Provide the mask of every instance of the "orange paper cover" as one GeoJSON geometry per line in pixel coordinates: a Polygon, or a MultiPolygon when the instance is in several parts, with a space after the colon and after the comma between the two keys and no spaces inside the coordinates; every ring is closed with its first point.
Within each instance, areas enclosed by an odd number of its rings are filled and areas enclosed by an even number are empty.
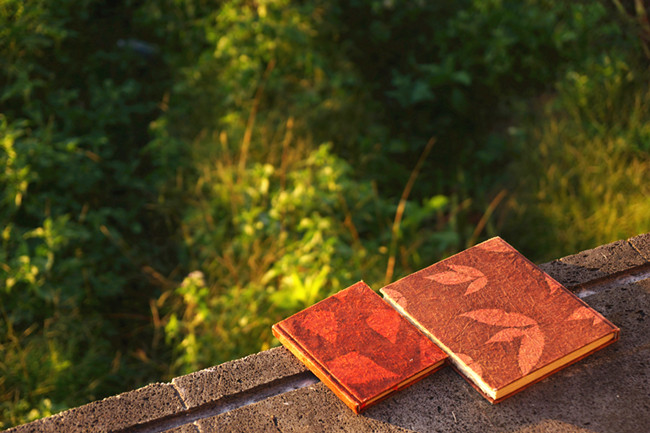
{"type": "Polygon", "coordinates": [[[410,384],[441,366],[446,356],[439,348],[363,282],[360,282],[284,320],[273,326],[273,331],[280,341],[300,359],[354,411],[359,412],[371,403],[377,402],[371,400],[384,398],[394,391],[410,384]]]}
{"type": "Polygon", "coordinates": [[[619,329],[527,259],[501,238],[494,238],[408,276],[381,289],[384,296],[395,304],[421,328],[430,334],[448,353],[458,358],[492,389],[498,390],[531,373],[609,334],[613,334],[612,342],[618,338],[619,329]]]}

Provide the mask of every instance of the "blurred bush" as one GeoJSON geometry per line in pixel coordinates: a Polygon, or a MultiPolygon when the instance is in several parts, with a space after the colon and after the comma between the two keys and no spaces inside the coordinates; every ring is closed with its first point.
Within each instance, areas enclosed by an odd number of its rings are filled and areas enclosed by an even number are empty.
{"type": "Polygon", "coordinates": [[[168,194],[182,196],[186,210],[180,227],[184,237],[191,272],[177,290],[163,292],[158,300],[167,341],[175,350],[174,371],[178,374],[268,348],[274,341],[269,328],[274,322],[362,279],[382,281],[388,258],[397,256],[407,268],[420,261],[414,236],[435,232],[449,241],[424,247],[436,255],[456,249],[459,241],[445,219],[449,208],[445,196],[409,202],[409,211],[400,233],[393,234],[392,225],[397,202],[379,196],[376,185],[334,152],[330,139],[350,148],[357,145],[361,127],[371,123],[371,116],[355,104],[365,101],[372,104],[364,83],[344,56],[319,40],[318,27],[324,25],[324,16],[319,6],[282,1],[261,3],[254,7],[245,2],[229,2],[205,17],[207,46],[197,64],[186,67],[169,100],[184,101],[156,122],[156,137],[151,145],[161,150],[174,141],[190,143],[189,162],[179,173],[168,194]],[[388,248],[393,238],[408,233],[414,245],[392,255],[388,248]],[[435,223],[435,228],[422,229],[424,223],[435,223]]]}
{"type": "Polygon", "coordinates": [[[516,136],[520,149],[520,157],[511,165],[512,175],[518,184],[509,204],[511,223],[503,229],[506,236],[519,240],[529,254],[548,260],[636,234],[647,232],[650,225],[650,95],[647,72],[631,64],[618,53],[591,59],[579,68],[570,70],[556,83],[556,94],[528,119],[523,122],[524,127],[516,136]]]}
{"type": "Polygon", "coordinates": [[[178,0],[101,2],[95,1],[8,0],[0,4],[0,227],[0,427],[8,427],[96,399],[277,345],[269,325],[362,278],[375,288],[498,233],[536,261],[549,259],[649,230],[647,180],[649,165],[647,12],[635,2],[466,0],[443,3],[403,1],[178,0]]]}
{"type": "Polygon", "coordinates": [[[154,353],[149,300],[158,289],[142,268],[165,270],[172,266],[168,253],[176,248],[170,241],[172,228],[156,210],[157,185],[169,177],[164,167],[153,167],[145,147],[148,141],[148,123],[158,115],[157,103],[168,83],[164,68],[134,51],[118,43],[130,30],[130,2],[109,6],[93,1],[34,2],[8,1],[0,5],[1,112],[0,117],[0,216],[2,235],[0,254],[0,408],[2,415],[1,428],[113,393],[124,386],[135,386],[161,373],[160,362],[142,362],[154,353]],[[157,82],[151,87],[145,80],[157,82]]]}

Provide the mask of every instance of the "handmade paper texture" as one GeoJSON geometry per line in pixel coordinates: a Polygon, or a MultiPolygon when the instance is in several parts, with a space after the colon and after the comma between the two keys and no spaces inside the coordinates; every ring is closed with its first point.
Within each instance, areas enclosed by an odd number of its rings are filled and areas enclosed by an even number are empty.
{"type": "Polygon", "coordinates": [[[381,291],[420,326],[465,364],[492,389],[497,390],[609,334],[615,333],[615,340],[618,336],[618,329],[603,317],[567,290],[500,238],[494,238],[413,274],[385,287],[381,291]]]}
{"type": "Polygon", "coordinates": [[[337,395],[341,392],[348,394],[358,404],[357,411],[364,407],[368,401],[384,393],[404,386],[415,376],[444,360],[446,356],[441,350],[364,283],[360,282],[274,325],[274,332],[284,344],[301,358],[305,355],[318,371],[313,371],[320,377],[333,378],[327,386],[334,387],[337,395]]]}

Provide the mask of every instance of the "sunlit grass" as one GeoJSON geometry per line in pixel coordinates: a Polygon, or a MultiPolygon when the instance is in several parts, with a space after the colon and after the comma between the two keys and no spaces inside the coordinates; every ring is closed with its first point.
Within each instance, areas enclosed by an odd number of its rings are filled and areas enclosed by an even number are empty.
{"type": "Polygon", "coordinates": [[[522,140],[521,159],[512,165],[517,192],[508,204],[514,212],[504,230],[517,242],[525,245],[530,255],[539,259],[551,259],[645,232],[650,231],[650,93],[647,73],[641,69],[634,70],[621,59],[606,57],[599,61],[591,63],[582,71],[571,71],[557,86],[558,93],[552,101],[547,103],[540,114],[526,126],[528,133],[522,140]]]}

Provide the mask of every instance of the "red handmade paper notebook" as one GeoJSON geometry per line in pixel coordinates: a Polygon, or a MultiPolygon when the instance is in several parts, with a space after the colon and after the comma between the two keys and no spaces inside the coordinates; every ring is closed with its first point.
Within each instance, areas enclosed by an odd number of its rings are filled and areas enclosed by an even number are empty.
{"type": "Polygon", "coordinates": [[[362,281],[272,326],[273,334],[340,398],[357,413],[395,391],[411,384],[439,368],[445,363],[446,355],[439,348],[382,299],[362,281]]]}
{"type": "Polygon", "coordinates": [[[560,369],[617,340],[619,335],[619,329],[528,260],[498,236],[380,289],[386,299],[430,337],[449,355],[452,365],[462,374],[491,402],[497,402],[560,369]]]}

